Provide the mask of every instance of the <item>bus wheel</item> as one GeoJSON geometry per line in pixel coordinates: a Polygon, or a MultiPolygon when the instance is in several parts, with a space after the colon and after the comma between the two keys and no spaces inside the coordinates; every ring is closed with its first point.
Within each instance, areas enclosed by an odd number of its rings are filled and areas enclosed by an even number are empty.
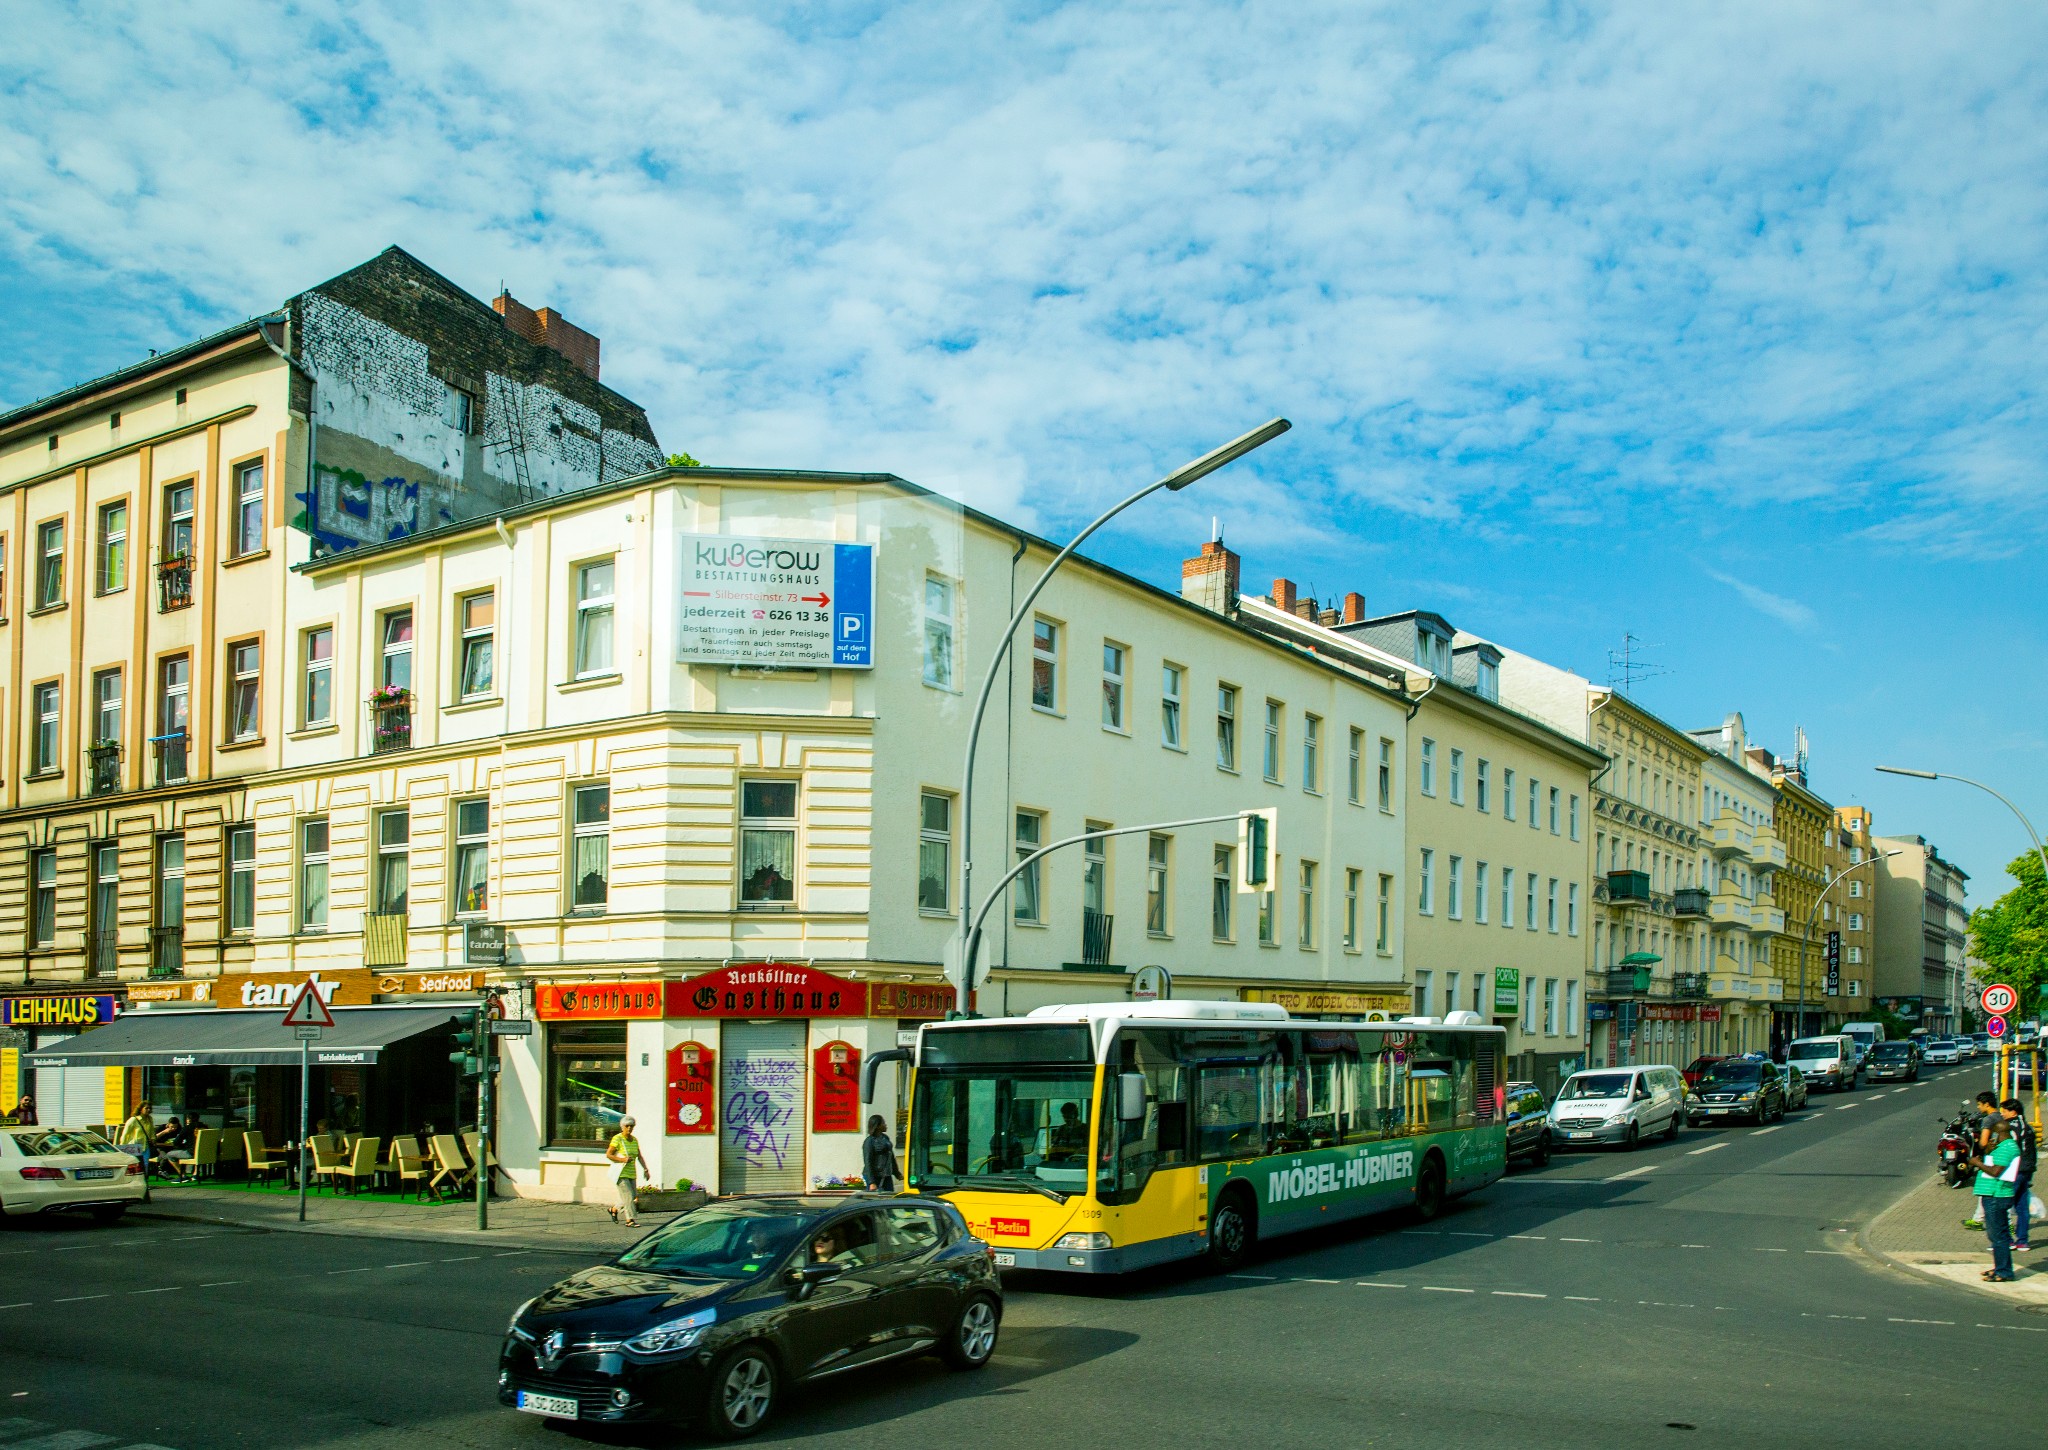
{"type": "Polygon", "coordinates": [[[1209,1238],[1209,1255],[1218,1268],[1229,1270],[1243,1262],[1256,1243],[1256,1225],[1252,1211],[1241,1193],[1230,1193],[1220,1201],[1211,1220],[1209,1238]]]}
{"type": "Polygon", "coordinates": [[[1425,1160],[1418,1176],[1414,1193],[1414,1209],[1416,1220],[1425,1222],[1435,1219],[1442,1210],[1446,1198],[1444,1170],[1440,1160],[1433,1156],[1425,1160]]]}

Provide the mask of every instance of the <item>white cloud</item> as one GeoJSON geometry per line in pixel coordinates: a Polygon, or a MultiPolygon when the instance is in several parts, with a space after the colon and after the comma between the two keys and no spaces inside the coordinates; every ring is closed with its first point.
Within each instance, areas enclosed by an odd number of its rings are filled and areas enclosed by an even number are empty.
{"type": "Polygon", "coordinates": [[[1818,626],[1818,617],[1813,609],[1801,602],[1772,592],[1741,578],[1710,569],[1705,571],[1709,577],[1731,589],[1750,606],[1790,627],[1809,631],[1818,626]]]}

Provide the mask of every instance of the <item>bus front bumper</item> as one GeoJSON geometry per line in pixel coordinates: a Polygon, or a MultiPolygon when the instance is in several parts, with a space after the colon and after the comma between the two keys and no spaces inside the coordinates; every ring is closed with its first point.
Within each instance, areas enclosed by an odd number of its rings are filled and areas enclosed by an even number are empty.
{"type": "Polygon", "coordinates": [[[1038,1249],[991,1247],[996,1268],[1084,1274],[1115,1274],[1198,1256],[1207,1249],[1207,1234],[1196,1232],[1128,1246],[1103,1249],[1074,1249],[1054,1247],[1038,1249]]]}

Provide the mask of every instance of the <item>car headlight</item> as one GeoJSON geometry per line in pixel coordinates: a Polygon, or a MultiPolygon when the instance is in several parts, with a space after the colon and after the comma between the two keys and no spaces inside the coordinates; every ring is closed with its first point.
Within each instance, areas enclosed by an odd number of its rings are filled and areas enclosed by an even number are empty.
{"type": "Polygon", "coordinates": [[[1107,1233],[1097,1232],[1075,1232],[1063,1235],[1053,1246],[1057,1249],[1080,1250],[1106,1250],[1112,1247],[1111,1237],[1107,1233]]]}
{"type": "Polygon", "coordinates": [[[524,1315],[537,1301],[539,1296],[534,1296],[523,1303],[513,1311],[507,1326],[507,1334],[519,1333],[519,1322],[524,1315]]]}
{"type": "Polygon", "coordinates": [[[1605,1121],[1604,1126],[1617,1126],[1623,1124],[1627,1119],[1626,1111],[1610,1115],[1605,1121]]]}
{"type": "Polygon", "coordinates": [[[702,1339],[715,1320],[716,1309],[705,1309],[651,1328],[624,1341],[624,1349],[643,1354],[662,1354],[692,1348],[702,1339]]]}

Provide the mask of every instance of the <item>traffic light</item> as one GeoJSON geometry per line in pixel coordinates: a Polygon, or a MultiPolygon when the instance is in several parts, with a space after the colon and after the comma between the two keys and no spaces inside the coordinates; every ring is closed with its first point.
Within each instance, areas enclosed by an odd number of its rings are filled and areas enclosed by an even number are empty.
{"type": "Polygon", "coordinates": [[[449,1060],[458,1066],[461,1075],[466,1078],[483,1076],[487,1062],[491,1071],[495,1072],[499,1064],[487,1054],[487,1037],[481,1026],[473,1021],[471,1026],[457,1031],[453,1034],[452,1043],[455,1050],[449,1054],[449,1060]]]}
{"type": "Polygon", "coordinates": [[[1239,890],[1257,892],[1273,889],[1278,872],[1277,809],[1266,808],[1243,813],[1240,817],[1240,869],[1239,890]]]}

